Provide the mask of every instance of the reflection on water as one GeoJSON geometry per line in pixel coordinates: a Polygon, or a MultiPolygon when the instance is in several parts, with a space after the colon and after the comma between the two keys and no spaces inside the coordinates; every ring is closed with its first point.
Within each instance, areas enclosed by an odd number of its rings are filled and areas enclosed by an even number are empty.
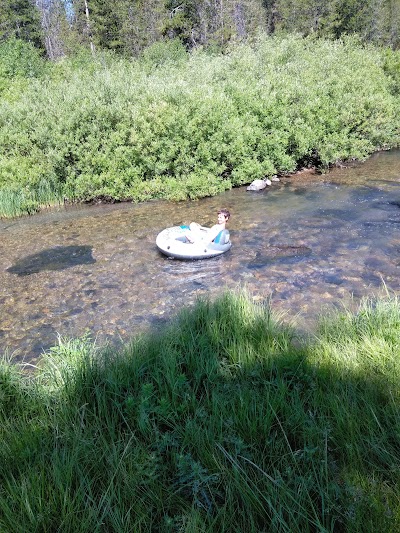
{"type": "Polygon", "coordinates": [[[225,287],[247,286],[256,300],[271,299],[273,308],[296,320],[300,327],[312,327],[319,311],[378,291],[384,281],[394,292],[399,290],[400,245],[398,235],[400,228],[400,151],[379,153],[364,164],[348,169],[338,169],[325,176],[301,175],[288,177],[260,193],[237,189],[214,198],[176,204],[156,201],[141,205],[130,204],[69,207],[13,221],[0,221],[0,352],[7,350],[26,360],[34,361],[42,351],[57,343],[57,334],[76,337],[88,331],[98,342],[123,340],[153,324],[161,323],[202,294],[216,294],[225,287]],[[156,250],[155,237],[163,228],[196,220],[206,225],[214,224],[219,207],[227,207],[232,213],[229,227],[233,244],[231,251],[214,259],[186,262],[168,259],[156,250]]]}

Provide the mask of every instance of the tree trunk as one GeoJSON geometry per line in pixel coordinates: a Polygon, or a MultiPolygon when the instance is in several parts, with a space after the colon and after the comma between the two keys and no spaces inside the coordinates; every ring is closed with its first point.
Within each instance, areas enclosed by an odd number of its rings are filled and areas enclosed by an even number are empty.
{"type": "Polygon", "coordinates": [[[84,0],[85,11],[86,21],[86,30],[90,41],[90,45],[91,51],[94,56],[95,53],[95,48],[92,37],[91,26],[89,14],[89,9],[87,0],[84,0]]]}

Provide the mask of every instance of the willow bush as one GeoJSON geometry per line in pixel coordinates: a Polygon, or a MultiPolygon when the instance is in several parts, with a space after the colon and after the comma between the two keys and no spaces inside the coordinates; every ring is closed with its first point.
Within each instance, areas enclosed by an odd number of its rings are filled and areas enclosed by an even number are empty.
{"type": "Polygon", "coordinates": [[[42,77],[46,73],[48,65],[38,50],[30,43],[13,38],[0,42],[0,94],[11,86],[13,81],[42,77]]]}
{"type": "MultiPolygon", "coordinates": [[[[364,159],[375,150],[396,146],[399,142],[399,96],[397,88],[396,57],[371,46],[361,45],[357,40],[333,41],[288,36],[271,38],[261,37],[251,43],[236,44],[226,54],[211,54],[202,49],[189,54],[170,45],[169,56],[158,47],[134,62],[106,55],[78,61],[67,60],[54,66],[49,75],[31,80],[22,92],[6,91],[0,101],[0,189],[23,189],[29,192],[45,187],[54,189],[56,197],[86,201],[99,198],[140,201],[153,198],[183,199],[204,197],[272,174],[292,171],[299,165],[310,163],[325,167],[339,160],[364,159]]],[[[36,193],[31,195],[39,206],[41,202],[36,193]]],[[[0,207],[0,216],[6,209],[0,207]]]]}

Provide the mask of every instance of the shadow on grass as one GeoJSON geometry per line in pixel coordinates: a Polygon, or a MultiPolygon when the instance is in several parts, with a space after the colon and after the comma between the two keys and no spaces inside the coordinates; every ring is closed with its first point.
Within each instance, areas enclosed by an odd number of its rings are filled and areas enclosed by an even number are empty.
{"type": "Polygon", "coordinates": [[[122,352],[96,351],[87,339],[65,342],[54,348],[34,379],[23,380],[10,365],[4,365],[0,378],[2,391],[0,417],[4,443],[0,455],[2,494],[0,501],[0,528],[9,531],[250,531],[396,531],[400,515],[399,464],[399,375],[398,350],[400,322],[399,303],[393,301],[377,319],[380,309],[367,307],[355,316],[340,317],[331,325],[325,323],[314,345],[293,343],[293,331],[272,316],[269,308],[253,304],[248,296],[227,293],[213,303],[200,300],[192,310],[186,310],[163,332],[135,339],[122,352]]]}

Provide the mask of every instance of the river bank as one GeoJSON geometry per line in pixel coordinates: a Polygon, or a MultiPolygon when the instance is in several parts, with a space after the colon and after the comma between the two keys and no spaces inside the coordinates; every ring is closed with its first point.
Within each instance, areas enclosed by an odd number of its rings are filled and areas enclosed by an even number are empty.
{"type": "Polygon", "coordinates": [[[121,350],[99,350],[83,339],[60,342],[41,363],[34,378],[22,375],[15,365],[0,363],[0,421],[3,445],[0,451],[0,481],[3,488],[0,500],[0,529],[7,531],[71,531],[90,532],[100,528],[111,532],[132,531],[242,531],[258,533],[262,529],[289,531],[395,531],[400,517],[399,470],[393,466],[399,463],[400,436],[397,421],[400,413],[399,394],[400,304],[396,297],[364,302],[355,313],[343,313],[324,321],[312,341],[294,342],[294,332],[265,305],[256,305],[247,294],[226,292],[212,302],[204,298],[189,309],[181,310],[179,318],[148,335],[137,337],[121,350]]]}
{"type": "Polygon", "coordinates": [[[258,179],[288,172],[311,163],[324,168],[339,161],[355,159],[362,160],[377,150],[396,147],[400,142],[400,80],[396,62],[397,52],[362,45],[352,37],[337,41],[299,37],[295,35],[269,37],[260,35],[256,40],[237,44],[223,54],[208,54],[205,50],[190,54],[184,53],[160,64],[151,64],[150,58],[131,61],[111,57],[87,58],[87,65],[66,60],[46,69],[35,80],[9,80],[9,88],[0,94],[0,217],[36,212],[43,205],[64,200],[85,202],[100,198],[138,202],[154,199],[182,201],[215,195],[258,179]]]}

